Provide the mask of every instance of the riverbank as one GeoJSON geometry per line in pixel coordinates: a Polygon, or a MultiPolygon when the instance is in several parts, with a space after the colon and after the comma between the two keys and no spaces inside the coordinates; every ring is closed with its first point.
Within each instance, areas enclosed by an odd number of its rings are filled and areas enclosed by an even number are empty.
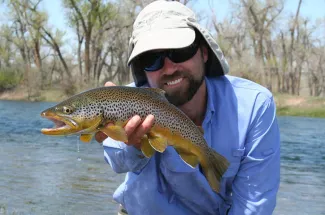
{"type": "Polygon", "coordinates": [[[297,116],[310,117],[325,118],[325,98],[316,97],[300,96],[296,96],[285,94],[281,94],[275,93],[274,96],[277,107],[277,115],[284,116],[297,116]]]}
{"type": "Polygon", "coordinates": [[[63,89],[40,90],[40,91],[29,96],[27,90],[23,88],[18,88],[20,89],[16,89],[0,93],[0,100],[11,100],[26,101],[37,102],[41,101],[54,102],[58,102],[63,100],[69,97],[69,96],[65,94],[62,90],[63,89]]]}
{"type": "MultiPolygon", "coordinates": [[[[325,118],[325,98],[316,97],[300,96],[294,96],[292,95],[275,93],[274,96],[277,107],[277,115],[282,116],[295,116],[312,117],[325,118]]],[[[28,98],[28,92],[24,89],[16,89],[16,90],[0,93],[0,100],[27,100],[35,102],[39,101],[43,101],[58,102],[70,97],[64,93],[61,89],[57,89],[42,91],[28,98]]]]}

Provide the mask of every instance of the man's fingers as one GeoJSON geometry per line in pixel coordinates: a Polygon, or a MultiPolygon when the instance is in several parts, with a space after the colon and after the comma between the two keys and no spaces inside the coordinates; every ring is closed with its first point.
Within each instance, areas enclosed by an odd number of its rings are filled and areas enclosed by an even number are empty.
{"type": "MultiPolygon", "coordinates": [[[[140,117],[141,116],[135,115],[128,121],[124,128],[126,133],[128,137],[128,145],[131,144],[138,148],[140,148],[141,143],[141,139],[145,134],[149,132],[149,131],[152,127],[154,122],[154,117],[153,115],[149,115],[142,121],[140,117]]],[[[97,142],[101,143],[102,142],[107,138],[106,134],[100,131],[95,134],[95,138],[97,142]]],[[[113,124],[111,123],[107,124],[109,125],[105,125],[108,127],[113,124]]]]}
{"type": "MultiPolygon", "coordinates": [[[[102,143],[108,136],[104,133],[101,131],[99,131],[95,133],[95,137],[94,135],[96,141],[100,143],[102,143]]],[[[114,125],[113,123],[109,123],[105,126],[108,127],[112,125],[114,125]]]]}
{"type": "Polygon", "coordinates": [[[107,135],[100,131],[95,134],[95,138],[97,142],[102,143],[107,137],[107,135]]]}
{"type": "Polygon", "coordinates": [[[128,138],[130,143],[135,143],[135,144],[140,142],[142,137],[147,133],[148,133],[152,126],[154,122],[154,116],[152,115],[148,115],[143,122],[139,125],[138,126],[134,132],[130,133],[129,137],[128,138]]]}
{"type": "Polygon", "coordinates": [[[132,117],[127,123],[124,128],[127,135],[128,136],[132,134],[141,123],[141,119],[140,116],[136,115],[132,117]]]}
{"type": "Polygon", "coordinates": [[[106,82],[104,86],[108,87],[109,86],[115,86],[117,85],[112,82],[108,81],[109,82],[106,82]]]}
{"type": "Polygon", "coordinates": [[[143,133],[143,135],[141,137],[145,134],[149,132],[150,128],[151,129],[154,122],[154,116],[150,114],[150,115],[147,116],[143,122],[139,127],[140,131],[139,129],[139,133],[143,133]]]}

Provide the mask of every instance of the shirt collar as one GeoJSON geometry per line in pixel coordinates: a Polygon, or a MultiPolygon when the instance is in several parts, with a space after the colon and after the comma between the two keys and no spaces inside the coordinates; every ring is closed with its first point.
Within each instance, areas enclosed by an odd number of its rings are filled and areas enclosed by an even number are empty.
{"type": "Polygon", "coordinates": [[[204,122],[210,122],[213,115],[214,115],[215,111],[214,100],[214,96],[215,98],[213,87],[211,81],[210,82],[209,78],[205,77],[206,86],[207,90],[207,104],[205,116],[204,122]]]}

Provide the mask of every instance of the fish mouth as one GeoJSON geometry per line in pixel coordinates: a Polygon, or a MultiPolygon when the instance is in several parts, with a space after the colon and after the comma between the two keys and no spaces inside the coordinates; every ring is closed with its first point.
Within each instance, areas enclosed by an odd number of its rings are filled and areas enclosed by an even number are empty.
{"type": "Polygon", "coordinates": [[[54,127],[52,128],[45,128],[41,129],[41,132],[46,135],[65,135],[74,133],[78,132],[79,128],[78,124],[73,119],[62,116],[60,116],[50,111],[45,111],[41,113],[41,117],[51,120],[54,124],[54,127]]]}

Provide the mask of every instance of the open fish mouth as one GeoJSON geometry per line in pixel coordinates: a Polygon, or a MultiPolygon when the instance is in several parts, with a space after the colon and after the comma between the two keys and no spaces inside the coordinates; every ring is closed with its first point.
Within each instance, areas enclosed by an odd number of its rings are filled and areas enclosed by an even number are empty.
{"type": "Polygon", "coordinates": [[[69,118],[66,118],[62,116],[60,116],[52,112],[46,111],[45,111],[41,113],[41,116],[50,120],[54,123],[54,126],[51,128],[45,128],[41,129],[41,132],[46,135],[65,135],[75,133],[77,130],[78,132],[78,124],[73,120],[69,118]]]}

